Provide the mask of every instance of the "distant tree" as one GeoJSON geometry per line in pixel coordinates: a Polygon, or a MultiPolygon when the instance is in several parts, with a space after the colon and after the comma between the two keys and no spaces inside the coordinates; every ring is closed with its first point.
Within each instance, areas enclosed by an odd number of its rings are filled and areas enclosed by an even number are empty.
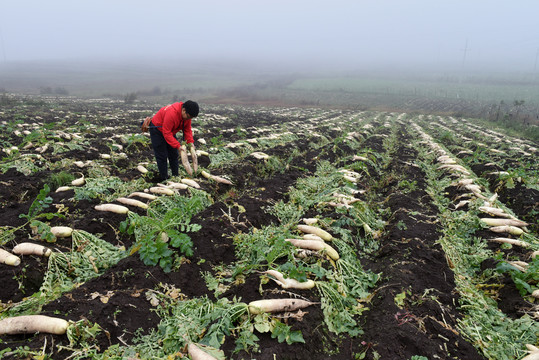
{"type": "Polygon", "coordinates": [[[135,92],[126,94],[124,99],[125,103],[130,104],[134,103],[137,98],[137,93],[135,92]]]}
{"type": "Polygon", "coordinates": [[[65,88],[61,87],[57,87],[54,89],[54,93],[58,95],[69,95],[69,93],[65,88]]]}
{"type": "Polygon", "coordinates": [[[522,105],[526,102],[523,100],[515,100],[513,104],[516,109],[515,118],[515,120],[518,120],[519,116],[519,113],[522,107],[522,105]]]}

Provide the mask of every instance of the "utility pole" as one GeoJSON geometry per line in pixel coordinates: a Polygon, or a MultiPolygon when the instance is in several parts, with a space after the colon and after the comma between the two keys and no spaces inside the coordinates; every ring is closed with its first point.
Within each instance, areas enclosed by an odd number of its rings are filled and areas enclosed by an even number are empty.
{"type": "Polygon", "coordinates": [[[467,52],[469,51],[468,46],[468,39],[466,39],[465,48],[463,50],[464,54],[463,55],[462,64],[462,68],[464,68],[464,66],[466,58],[467,52]]]}

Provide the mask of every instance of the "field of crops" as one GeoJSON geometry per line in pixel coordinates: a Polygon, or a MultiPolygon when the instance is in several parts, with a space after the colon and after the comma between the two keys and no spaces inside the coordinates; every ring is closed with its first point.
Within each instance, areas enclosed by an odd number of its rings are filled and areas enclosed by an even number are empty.
{"type": "Polygon", "coordinates": [[[193,124],[200,171],[191,178],[184,172],[167,183],[155,183],[156,167],[148,135],[140,133],[139,122],[159,109],[160,105],[103,100],[15,99],[0,110],[2,157],[0,164],[0,249],[17,254],[24,242],[42,245],[53,251],[7,257],[0,265],[0,358],[13,359],[239,359],[522,359],[530,353],[539,357],[539,162],[539,144],[484,127],[472,119],[430,115],[312,108],[204,105],[193,124]],[[51,330],[44,319],[34,319],[23,328],[17,326],[17,317],[38,314],[63,320],[51,330]],[[201,176],[201,170],[232,181],[232,186],[201,176]],[[123,205],[123,214],[100,209],[103,204],[123,205]],[[214,357],[197,357],[196,348],[214,357]],[[139,201],[125,204],[125,198],[139,201]],[[56,232],[66,226],[66,234],[56,232]]]}

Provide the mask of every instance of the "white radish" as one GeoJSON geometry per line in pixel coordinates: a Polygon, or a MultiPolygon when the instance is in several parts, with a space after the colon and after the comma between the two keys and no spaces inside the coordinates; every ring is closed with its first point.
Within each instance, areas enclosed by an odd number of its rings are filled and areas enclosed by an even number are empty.
{"type": "Polygon", "coordinates": [[[200,189],[200,185],[195,181],[191,179],[189,179],[183,178],[185,179],[181,179],[181,183],[183,183],[190,186],[195,188],[200,189]]]}
{"type": "Polygon", "coordinates": [[[157,199],[157,196],[150,194],[142,192],[134,192],[127,197],[138,197],[150,200],[154,200],[157,199]]]}
{"type": "Polygon", "coordinates": [[[151,187],[150,190],[151,193],[162,195],[166,195],[171,196],[175,194],[175,191],[171,189],[163,187],[151,187]]]}
{"type": "Polygon", "coordinates": [[[265,273],[274,277],[274,281],[284,289],[311,289],[315,286],[315,282],[312,280],[308,280],[304,282],[300,282],[294,279],[290,278],[284,278],[284,275],[278,271],[274,270],[267,270],[265,273]]]}
{"type": "Polygon", "coordinates": [[[137,169],[140,173],[144,174],[148,173],[148,171],[143,165],[139,165],[138,164],[137,169]]]}
{"type": "Polygon", "coordinates": [[[24,334],[45,333],[60,335],[62,335],[66,333],[69,324],[66,320],[42,315],[24,315],[4,319],[0,321],[0,335],[8,334],[11,335],[24,334]]]}
{"type": "Polygon", "coordinates": [[[145,203],[141,201],[129,198],[121,197],[116,199],[118,200],[117,201],[125,205],[127,205],[139,207],[143,209],[147,209],[148,207],[149,206],[145,203]]]}
{"type": "Polygon", "coordinates": [[[524,227],[529,225],[528,223],[518,220],[514,219],[498,218],[481,218],[480,220],[484,223],[489,226],[504,226],[504,225],[520,227],[524,227]]]}
{"type": "Polygon", "coordinates": [[[52,250],[42,245],[26,242],[16,245],[12,250],[14,254],[21,255],[33,255],[49,257],[52,252],[52,250]]]}
{"type": "Polygon", "coordinates": [[[218,359],[204,351],[194,344],[190,343],[188,346],[188,353],[192,360],[216,360],[218,359]]]}
{"type": "Polygon", "coordinates": [[[515,239],[498,237],[496,238],[489,239],[489,241],[501,243],[505,243],[517,246],[525,247],[529,247],[530,245],[529,243],[519,240],[515,239]]]}
{"type": "Polygon", "coordinates": [[[317,227],[309,225],[300,225],[302,224],[298,225],[298,229],[304,233],[307,233],[316,235],[323,239],[323,240],[328,241],[332,240],[333,236],[326,231],[317,227]]]}
{"type": "Polygon", "coordinates": [[[293,311],[307,307],[315,303],[308,301],[300,299],[267,299],[265,300],[261,300],[253,301],[248,304],[248,308],[250,313],[255,315],[267,312],[268,313],[288,312],[293,311]]]}
{"type": "Polygon", "coordinates": [[[514,235],[520,235],[524,232],[521,228],[513,226],[507,225],[502,225],[504,226],[500,226],[490,227],[489,230],[498,233],[508,233],[514,235]]]}
{"type": "Polygon", "coordinates": [[[188,188],[189,186],[186,184],[174,182],[170,182],[170,181],[167,183],[168,187],[175,189],[184,190],[188,188]]]}
{"type": "Polygon", "coordinates": [[[102,211],[111,212],[119,214],[126,214],[130,211],[129,210],[128,208],[122,205],[112,204],[102,204],[94,206],[95,210],[102,211]]]}
{"type": "Polygon", "coordinates": [[[189,162],[187,153],[185,147],[181,146],[183,147],[180,147],[180,155],[182,163],[186,171],[190,176],[193,174],[191,166],[189,162]]]}
{"type": "Polygon", "coordinates": [[[539,289],[536,289],[538,290],[534,290],[532,293],[532,296],[535,298],[539,299],[539,289]]]}
{"type": "Polygon", "coordinates": [[[73,228],[65,226],[53,226],[55,227],[51,227],[50,231],[55,237],[60,238],[70,237],[72,235],[73,229],[73,228]]]}
{"type": "Polygon", "coordinates": [[[198,161],[196,152],[193,146],[190,146],[190,152],[193,165],[193,172],[196,173],[197,173],[198,169],[198,161]]]}
{"type": "Polygon", "coordinates": [[[56,190],[56,193],[70,190],[73,189],[69,186],[60,186],[62,187],[58,187],[56,190]]]}
{"type": "Polygon", "coordinates": [[[76,186],[81,186],[85,184],[85,179],[83,174],[81,177],[76,179],[71,182],[71,185],[76,186]]]}
{"type": "Polygon", "coordinates": [[[310,240],[321,241],[325,241],[322,238],[316,235],[312,234],[304,234],[303,237],[304,240],[310,240]]]}
{"type": "Polygon", "coordinates": [[[327,244],[323,242],[314,240],[290,239],[284,239],[291,243],[295,246],[304,249],[321,251],[325,251],[329,257],[335,261],[339,259],[339,255],[336,250],[327,244]]]}
{"type": "Polygon", "coordinates": [[[203,170],[202,172],[201,170],[201,175],[208,179],[211,179],[219,183],[223,183],[225,184],[232,185],[234,184],[230,181],[221,177],[214,175],[212,175],[207,172],[203,170]]]}
{"type": "Polygon", "coordinates": [[[307,225],[312,225],[318,222],[318,219],[316,218],[303,218],[302,221],[307,225]]]}
{"type": "Polygon", "coordinates": [[[0,248],[0,263],[12,266],[17,266],[21,263],[20,258],[5,250],[0,248]]]}

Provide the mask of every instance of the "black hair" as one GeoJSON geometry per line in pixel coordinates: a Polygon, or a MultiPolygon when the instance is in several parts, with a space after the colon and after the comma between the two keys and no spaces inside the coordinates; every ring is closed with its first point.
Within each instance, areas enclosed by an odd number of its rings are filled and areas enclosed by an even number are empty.
{"type": "Polygon", "coordinates": [[[190,100],[187,100],[184,104],[183,102],[183,107],[189,115],[193,118],[197,117],[199,112],[199,107],[198,103],[195,102],[190,100]]]}

